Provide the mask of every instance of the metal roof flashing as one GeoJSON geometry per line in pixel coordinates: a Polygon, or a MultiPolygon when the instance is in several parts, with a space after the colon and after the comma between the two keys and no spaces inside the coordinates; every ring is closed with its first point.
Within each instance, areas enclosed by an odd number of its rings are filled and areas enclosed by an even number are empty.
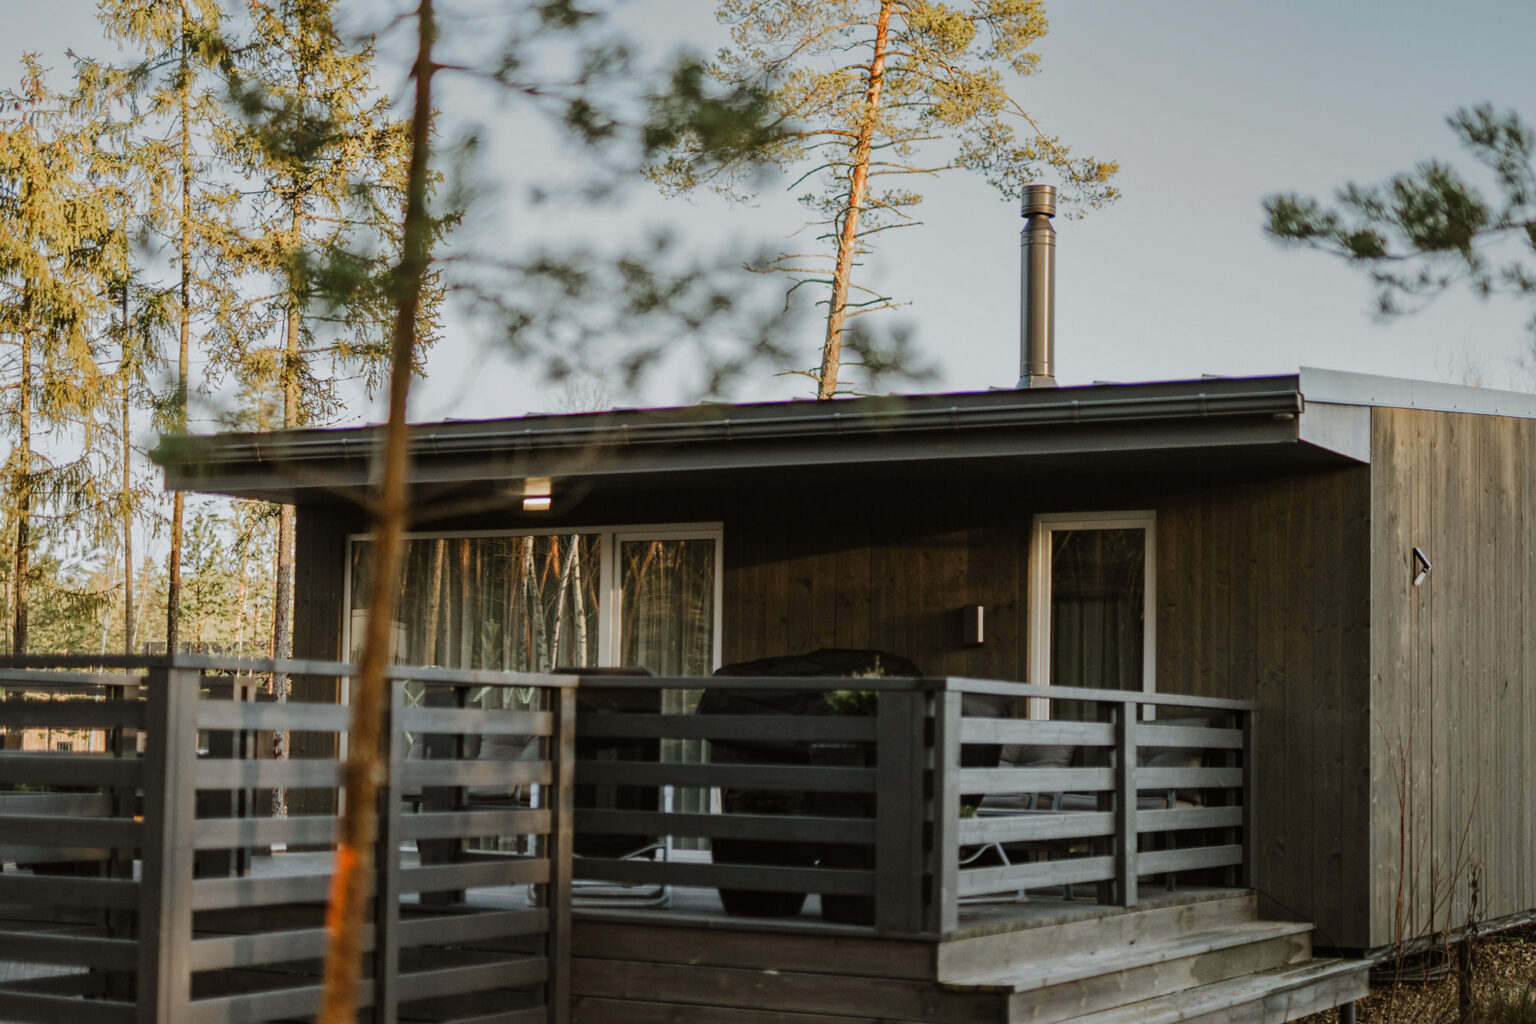
{"type": "Polygon", "coordinates": [[[1298,372],[1299,387],[1307,402],[1372,407],[1412,408],[1425,410],[1536,419],[1536,394],[1306,367],[1302,367],[1298,372]]]}

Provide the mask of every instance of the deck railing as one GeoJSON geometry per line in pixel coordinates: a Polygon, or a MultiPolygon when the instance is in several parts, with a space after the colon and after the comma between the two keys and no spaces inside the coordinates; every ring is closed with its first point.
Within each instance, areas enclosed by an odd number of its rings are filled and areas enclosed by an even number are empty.
{"type": "MultiPolygon", "coordinates": [[[[1252,704],[1208,698],[949,679],[604,678],[582,680],[577,747],[576,894],[586,885],[627,885],[637,896],[677,889],[677,906],[696,906],[714,890],[727,911],[756,916],[803,917],[801,894],[820,894],[822,917],[887,935],[940,936],[957,931],[965,903],[1047,896],[1126,906],[1138,903],[1145,878],[1161,884],[1243,885],[1249,882],[1253,770],[1252,704]],[[709,741],[706,764],[664,760],[665,741],[709,741]],[[666,689],[700,695],[695,713],[662,713],[666,689]],[[678,813],[678,792],[710,795],[711,812],[678,813]],[[711,845],[709,857],[682,848],[711,845]]],[[[610,893],[606,908],[623,906],[623,894],[610,893]]]]}
{"type": "MultiPolygon", "coordinates": [[[[327,679],[341,686],[355,673],[352,665],[178,657],[118,659],[9,659],[1,663],[0,865],[0,1019],[9,1021],[238,1022],[311,1018],[317,1006],[336,818],[332,811],[266,818],[272,788],[319,793],[308,806],[336,807],[351,711],[343,705],[254,700],[273,672],[327,679]],[[272,730],[319,734],[330,755],[277,761],[261,758],[272,730]],[[275,848],[285,857],[257,857],[275,848]]],[[[493,1019],[518,1024],[564,1020],[567,1006],[572,762],[575,712],[572,677],[415,668],[391,671],[390,780],[381,790],[377,888],[367,943],[371,961],[361,993],[366,1019],[493,1019]],[[514,764],[466,759],[466,740],[496,734],[538,738],[530,756],[514,764]],[[541,804],[466,805],[452,796],[482,785],[541,789],[541,804]],[[532,688],[536,710],[467,708],[469,697],[510,687],[532,688]],[[432,760],[406,759],[407,736],[442,738],[432,760]]]]}
{"type": "MultiPolygon", "coordinates": [[[[390,781],[380,796],[379,879],[363,998],[373,1019],[561,1021],[567,1006],[571,906],[597,913],[741,913],[743,927],[824,927],[808,915],[883,936],[941,937],[961,930],[969,904],[1032,898],[1132,906],[1154,885],[1247,885],[1252,861],[1253,709],[1248,703],[1167,694],[1069,689],[961,679],[804,679],[539,676],[403,667],[391,671],[390,781]]],[[[328,680],[300,692],[341,691],[351,665],[183,657],[143,659],[14,659],[0,664],[0,865],[0,1020],[247,1022],[306,1017],[316,1007],[341,767],[350,714],[344,705],[259,700],[273,671],[328,680]],[[283,761],[266,759],[271,729],[316,734],[298,748],[326,753],[283,761]],[[263,815],[273,788],[287,788],[301,813],[274,819],[263,815]]]]}

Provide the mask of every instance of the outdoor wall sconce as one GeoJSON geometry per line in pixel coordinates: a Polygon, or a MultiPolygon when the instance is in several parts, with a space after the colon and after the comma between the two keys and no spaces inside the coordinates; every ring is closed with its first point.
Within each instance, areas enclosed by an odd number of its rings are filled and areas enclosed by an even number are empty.
{"type": "Polygon", "coordinates": [[[1414,575],[1411,584],[1416,587],[1420,586],[1432,570],[1431,563],[1419,547],[1413,547],[1412,556],[1414,575]]]}
{"type": "Polygon", "coordinates": [[[984,642],[984,621],[985,613],[984,606],[979,604],[970,604],[962,607],[961,611],[963,643],[968,646],[981,646],[984,642]]]}
{"type": "Polygon", "coordinates": [[[551,479],[547,477],[530,477],[525,480],[523,486],[523,499],[522,504],[524,511],[548,511],[551,507],[551,479]]]}

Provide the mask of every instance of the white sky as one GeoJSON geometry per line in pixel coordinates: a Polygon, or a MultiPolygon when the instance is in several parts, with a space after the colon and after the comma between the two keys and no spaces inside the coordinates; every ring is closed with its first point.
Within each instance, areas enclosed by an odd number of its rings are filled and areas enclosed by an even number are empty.
{"type": "MultiPolygon", "coordinates": [[[[1371,290],[1364,276],[1318,253],[1279,250],[1262,233],[1261,197],[1280,189],[1327,196],[1346,179],[1373,182],[1431,156],[1458,157],[1443,118],[1458,106],[1488,101],[1536,120],[1536,77],[1529,73],[1529,41],[1536,36],[1536,4],[1498,0],[1256,3],[1209,0],[1055,0],[1050,34],[1040,43],[1041,69],[1015,91],[1022,104],[1079,152],[1120,161],[1120,202],[1083,220],[1058,220],[1057,375],[1063,383],[1285,372],[1308,365],[1401,376],[1527,388],[1525,306],[1448,294],[1420,315],[1382,324],[1371,318],[1371,290]]],[[[876,286],[912,304],[887,318],[911,327],[920,351],[943,370],[939,390],[1011,385],[1017,377],[1018,201],[996,197],[980,182],[954,176],[928,187],[921,228],[890,233],[867,270],[876,286]]],[[[453,327],[455,336],[433,354],[412,410],[416,419],[497,416],[553,408],[560,400],[528,373],[453,327]]],[[[771,186],[754,209],[663,200],[642,190],[620,216],[626,224],[667,223],[703,248],[722,236],[776,242],[803,219],[794,201],[771,186]]],[[[1,58],[36,49],[62,68],[64,47],[104,52],[88,0],[0,0],[1,58]]],[[[647,44],[664,51],[682,42],[707,51],[721,40],[707,0],[631,0],[627,16],[647,44]]],[[[512,170],[560,165],[513,115],[466,95],[447,114],[483,120],[493,131],[492,157],[512,170]]],[[[765,372],[735,391],[739,400],[782,397],[801,389],[765,372]]],[[[685,401],[687,396],[659,379],[624,403],[685,401]]],[[[820,326],[807,316],[795,336],[809,366],[819,343],[820,326]]],[[[512,240],[523,225],[492,223],[490,229],[512,240]]],[[[358,405],[348,422],[376,419],[377,411],[358,405]]]]}

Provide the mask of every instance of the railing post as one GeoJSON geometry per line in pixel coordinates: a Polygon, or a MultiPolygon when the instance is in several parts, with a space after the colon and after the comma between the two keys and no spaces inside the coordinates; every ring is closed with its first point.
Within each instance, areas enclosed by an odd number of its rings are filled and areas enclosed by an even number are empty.
{"type": "Polygon", "coordinates": [[[196,732],[199,671],[169,665],[148,671],[142,864],[138,914],[139,929],[136,1013],[138,1024],[172,1024],[187,1019],[190,1001],[190,947],[192,932],[193,845],[187,838],[195,834],[196,732]]]}
{"type": "Polygon", "coordinates": [[[1241,843],[1242,861],[1239,871],[1239,884],[1246,888],[1253,888],[1257,884],[1255,875],[1257,843],[1256,828],[1256,793],[1257,767],[1255,761],[1257,749],[1255,730],[1256,726],[1256,712],[1250,709],[1239,712],[1242,724],[1242,786],[1240,796],[1242,803],[1241,819],[1242,837],[1241,843]]]}
{"type": "Polygon", "coordinates": [[[553,691],[553,724],[548,747],[551,771],[549,794],[545,801],[550,815],[549,830],[544,847],[549,869],[546,903],[548,914],[547,955],[548,960],[547,1017],[550,1024],[568,1024],[570,1013],[571,912],[573,868],[573,826],[577,689],[573,686],[560,686],[553,691]]]}
{"type": "Polygon", "coordinates": [[[1140,705],[1131,698],[1118,705],[1115,725],[1116,755],[1115,778],[1115,903],[1121,906],[1133,906],[1138,902],[1137,883],[1137,819],[1138,807],[1136,779],[1137,757],[1137,735],[1140,705]]]}
{"type": "Polygon", "coordinates": [[[925,694],[919,690],[881,690],[877,697],[876,740],[876,765],[875,926],[878,933],[912,935],[935,931],[927,918],[922,880],[924,871],[924,800],[925,770],[929,760],[923,725],[925,694]]]}
{"type": "Polygon", "coordinates": [[[402,808],[399,785],[405,680],[385,679],[390,694],[387,724],[381,733],[382,756],[387,772],[385,783],[379,790],[378,831],[375,847],[376,892],[374,914],[373,990],[374,994],[373,1019],[377,1024],[395,1024],[398,1014],[400,875],[399,851],[402,808]]]}
{"type": "Polygon", "coordinates": [[[959,775],[960,765],[961,693],[945,690],[936,694],[934,699],[933,798],[931,807],[934,863],[934,889],[932,897],[938,932],[941,936],[957,931],[959,910],[959,775]]]}

